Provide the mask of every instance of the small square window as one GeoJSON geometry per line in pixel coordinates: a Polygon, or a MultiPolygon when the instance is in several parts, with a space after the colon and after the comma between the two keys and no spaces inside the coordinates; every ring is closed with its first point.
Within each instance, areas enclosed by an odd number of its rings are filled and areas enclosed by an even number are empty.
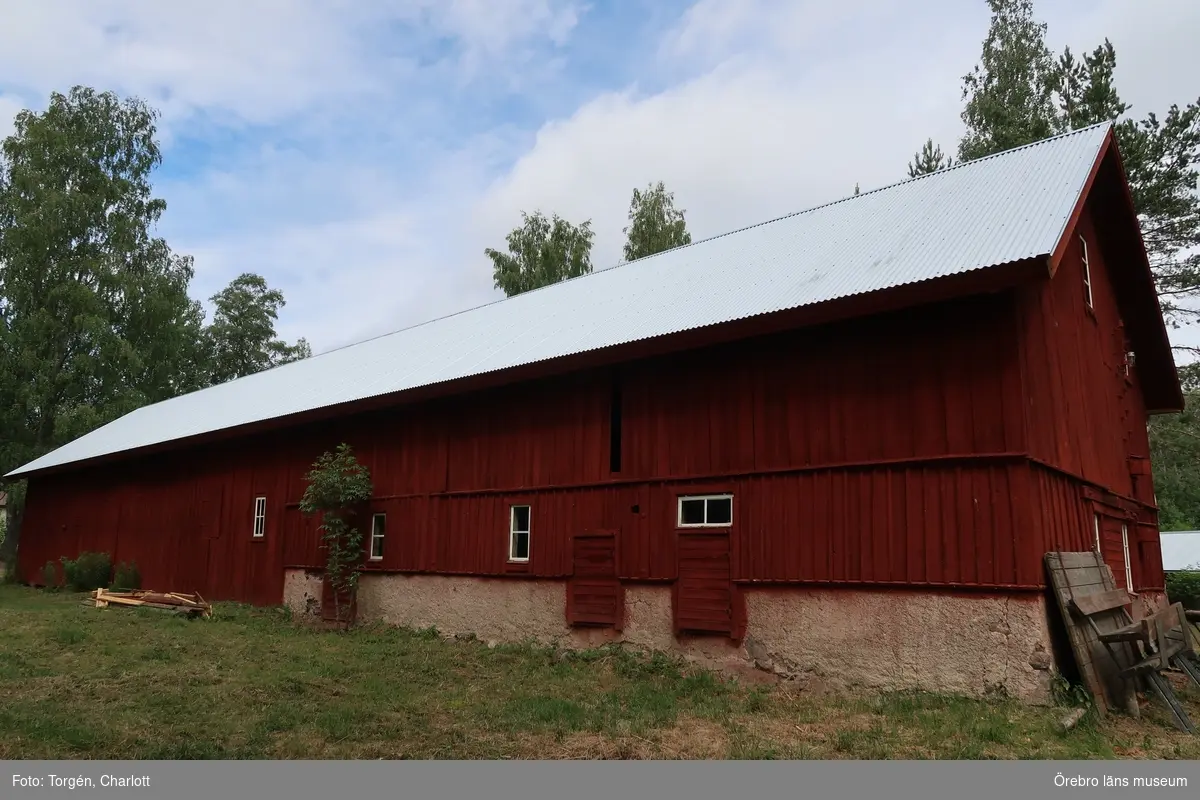
{"type": "Polygon", "coordinates": [[[729,527],[732,523],[732,507],[733,495],[725,495],[680,497],[678,509],[678,527],[729,527]]]}
{"type": "Polygon", "coordinates": [[[373,514],[372,522],[369,559],[373,561],[382,560],[383,556],[384,539],[386,530],[386,515],[382,513],[373,514]]]}
{"type": "Polygon", "coordinates": [[[510,544],[509,561],[524,562],[529,560],[530,534],[530,507],[526,505],[513,505],[510,512],[510,544]]]}
{"type": "Polygon", "coordinates": [[[253,538],[261,538],[265,536],[266,497],[255,497],[254,504],[254,510],[252,534],[253,538]]]}

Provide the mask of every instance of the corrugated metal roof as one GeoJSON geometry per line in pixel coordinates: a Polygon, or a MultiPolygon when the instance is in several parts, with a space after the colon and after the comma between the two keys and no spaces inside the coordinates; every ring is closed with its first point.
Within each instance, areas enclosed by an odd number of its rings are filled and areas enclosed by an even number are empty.
{"type": "Polygon", "coordinates": [[[1163,570],[1172,571],[1194,569],[1200,570],[1200,531],[1177,531],[1175,532],[1162,532],[1160,536],[1163,570]]]}
{"type": "Polygon", "coordinates": [[[136,410],[8,474],[15,475],[325,407],[574,354],[998,265],[1051,253],[1061,236],[1109,130],[1106,124],[1094,126],[513,297],[136,410]]]}

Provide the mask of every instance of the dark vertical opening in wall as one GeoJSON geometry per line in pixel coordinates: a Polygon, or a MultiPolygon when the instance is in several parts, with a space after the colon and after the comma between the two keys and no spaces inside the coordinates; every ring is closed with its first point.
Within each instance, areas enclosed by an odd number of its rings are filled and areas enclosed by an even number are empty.
{"type": "Polygon", "coordinates": [[[610,399],[610,472],[617,473],[621,472],[622,450],[622,397],[619,377],[614,376],[612,384],[610,399]]]}

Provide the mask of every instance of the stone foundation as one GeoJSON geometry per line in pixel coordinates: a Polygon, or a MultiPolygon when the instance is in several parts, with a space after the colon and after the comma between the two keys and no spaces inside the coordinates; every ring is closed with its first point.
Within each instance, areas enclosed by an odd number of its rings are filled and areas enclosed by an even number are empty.
{"type": "MultiPolygon", "coordinates": [[[[358,596],[358,620],[419,628],[435,627],[445,636],[472,634],[489,643],[532,641],[554,646],[579,649],[619,642],[645,649],[672,652],[708,667],[741,671],[753,666],[813,688],[890,690],[919,689],[982,696],[1007,695],[1032,703],[1047,703],[1053,662],[1044,604],[1041,595],[985,595],[843,589],[779,588],[746,590],[747,632],[740,645],[719,636],[676,637],[672,630],[671,595],[669,586],[629,585],[625,591],[626,609],[624,631],[569,627],[565,618],[565,582],[419,575],[363,575],[358,596]]],[[[321,580],[296,569],[285,578],[285,603],[297,613],[318,613],[321,580]]]]}
{"type": "Polygon", "coordinates": [[[315,616],[319,614],[322,596],[322,574],[296,569],[285,570],[283,593],[283,604],[295,614],[315,616]]]}

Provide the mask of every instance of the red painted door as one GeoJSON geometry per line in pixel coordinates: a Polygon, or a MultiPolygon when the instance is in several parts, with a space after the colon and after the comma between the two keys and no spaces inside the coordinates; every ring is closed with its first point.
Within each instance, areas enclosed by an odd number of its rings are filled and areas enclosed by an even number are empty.
{"type": "Polygon", "coordinates": [[[1129,558],[1128,526],[1125,520],[1105,515],[1096,515],[1096,526],[1097,549],[1112,571],[1116,587],[1132,591],[1129,558]]]}
{"type": "Polygon", "coordinates": [[[623,610],[623,599],[616,568],[616,537],[612,531],[579,533],[573,539],[573,573],[568,585],[567,610],[568,622],[573,625],[619,627],[623,610]]]}
{"type": "Polygon", "coordinates": [[[733,612],[729,534],[727,530],[698,532],[680,532],[678,538],[678,576],[675,586],[674,609],[676,631],[732,634],[733,629],[733,612]]]}

